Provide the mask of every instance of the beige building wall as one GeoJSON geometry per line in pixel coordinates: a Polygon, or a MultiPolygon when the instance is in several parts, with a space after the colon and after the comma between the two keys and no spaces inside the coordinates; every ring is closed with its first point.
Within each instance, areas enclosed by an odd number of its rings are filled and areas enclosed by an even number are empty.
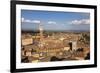
{"type": "Polygon", "coordinates": [[[23,46],[28,45],[33,43],[33,42],[32,38],[25,38],[27,39],[22,39],[22,44],[23,46]]]}

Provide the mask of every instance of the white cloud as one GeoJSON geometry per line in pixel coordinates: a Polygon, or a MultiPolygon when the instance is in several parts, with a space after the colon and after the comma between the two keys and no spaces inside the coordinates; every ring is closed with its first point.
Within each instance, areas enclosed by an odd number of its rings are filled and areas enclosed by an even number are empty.
{"type": "Polygon", "coordinates": [[[52,21],[48,21],[48,24],[56,24],[56,22],[52,21]]]}
{"type": "Polygon", "coordinates": [[[29,19],[25,20],[24,21],[24,22],[31,23],[31,20],[27,20],[29,19]]]}
{"type": "Polygon", "coordinates": [[[38,20],[33,20],[32,23],[40,23],[40,21],[38,20]]]}
{"type": "Polygon", "coordinates": [[[83,19],[79,20],[74,20],[68,23],[71,24],[79,25],[86,24],[90,24],[90,19],[83,19]]]}
{"type": "Polygon", "coordinates": [[[21,18],[21,21],[24,22],[24,18],[21,18]]]}
{"type": "Polygon", "coordinates": [[[40,23],[40,21],[38,20],[31,20],[23,18],[21,18],[21,22],[33,23],[40,23]]]}

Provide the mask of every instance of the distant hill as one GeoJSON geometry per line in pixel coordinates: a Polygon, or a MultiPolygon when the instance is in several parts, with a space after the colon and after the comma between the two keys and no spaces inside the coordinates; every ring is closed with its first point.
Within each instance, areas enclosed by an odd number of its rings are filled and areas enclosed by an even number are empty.
{"type": "MultiPolygon", "coordinates": [[[[77,32],[75,33],[82,32],[91,32],[88,30],[44,30],[44,32],[77,32]]],[[[22,33],[39,33],[39,30],[22,30],[22,33]]]]}

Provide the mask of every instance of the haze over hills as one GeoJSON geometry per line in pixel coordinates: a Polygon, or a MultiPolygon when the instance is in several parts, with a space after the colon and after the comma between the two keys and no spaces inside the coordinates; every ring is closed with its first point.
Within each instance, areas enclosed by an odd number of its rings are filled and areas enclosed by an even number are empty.
{"type": "MultiPolygon", "coordinates": [[[[81,26],[83,25],[66,25],[66,27],[63,23],[63,25],[55,24],[57,25],[48,25],[44,24],[42,27],[44,31],[54,31],[59,32],[57,31],[66,32],[74,32],[72,31],[77,32],[90,31],[90,25],[86,26],[88,25],[81,26]]],[[[38,24],[26,23],[22,23],[21,28],[22,31],[39,31],[39,25],[38,24]]]]}
{"type": "MultiPolygon", "coordinates": [[[[44,30],[44,32],[91,32],[88,30],[44,30]]],[[[22,32],[39,32],[39,30],[22,30],[22,32]]]]}

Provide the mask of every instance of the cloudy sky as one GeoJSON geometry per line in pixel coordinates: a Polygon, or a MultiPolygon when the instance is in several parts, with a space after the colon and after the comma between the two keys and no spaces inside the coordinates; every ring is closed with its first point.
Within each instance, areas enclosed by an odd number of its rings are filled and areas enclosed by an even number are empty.
{"type": "Polygon", "coordinates": [[[90,29],[90,15],[89,13],[85,13],[71,12],[62,12],[48,11],[43,11],[29,10],[21,10],[21,26],[22,30],[38,30],[38,26],[41,22],[41,24],[44,30],[59,30],[63,31],[70,30],[84,30],[86,31],[90,29]]]}

